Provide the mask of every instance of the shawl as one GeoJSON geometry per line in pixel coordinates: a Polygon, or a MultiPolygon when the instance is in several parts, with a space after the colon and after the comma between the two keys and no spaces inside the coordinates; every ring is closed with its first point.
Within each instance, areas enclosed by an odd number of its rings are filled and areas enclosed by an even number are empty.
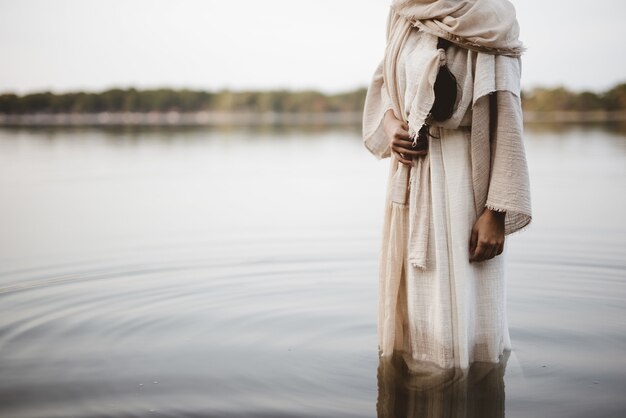
{"type": "Polygon", "coordinates": [[[522,137],[522,117],[520,97],[521,62],[520,57],[523,48],[517,38],[518,27],[513,8],[507,0],[415,1],[395,0],[391,6],[387,23],[387,45],[384,57],[376,69],[367,92],[363,116],[363,139],[365,147],[379,159],[391,157],[383,229],[383,241],[379,261],[379,276],[381,295],[380,322],[380,347],[383,355],[390,355],[394,347],[396,301],[403,265],[403,255],[407,244],[410,263],[415,267],[426,269],[430,261],[427,250],[430,209],[430,178],[428,158],[416,158],[411,168],[400,163],[391,153],[388,139],[382,127],[383,114],[390,108],[399,119],[407,120],[410,134],[413,138],[428,119],[434,98],[434,83],[439,67],[449,61],[449,55],[454,55],[452,72],[457,78],[460,101],[451,120],[431,124],[453,129],[460,127],[466,108],[471,118],[470,145],[475,208],[478,215],[486,208],[505,212],[505,235],[520,230],[531,222],[531,211],[528,172],[522,137]],[[399,90],[396,74],[398,58],[410,32],[417,29],[423,31],[424,40],[419,51],[412,51],[410,66],[416,67],[415,74],[419,74],[415,90],[408,93],[399,90]],[[444,37],[455,44],[447,52],[437,48],[437,37],[444,37]],[[407,202],[410,187],[417,188],[413,202],[407,202]]]}
{"type": "Polygon", "coordinates": [[[519,34],[519,27],[516,17],[514,6],[507,0],[394,0],[391,6],[399,15],[408,20],[417,27],[436,36],[444,38],[466,48],[480,52],[514,56],[520,56],[524,49],[518,38],[519,34]]]}

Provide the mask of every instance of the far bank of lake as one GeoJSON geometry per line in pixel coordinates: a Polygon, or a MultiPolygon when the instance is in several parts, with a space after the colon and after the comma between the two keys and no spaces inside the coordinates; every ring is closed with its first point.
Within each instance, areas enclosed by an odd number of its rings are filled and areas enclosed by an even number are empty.
{"type": "MultiPolygon", "coordinates": [[[[208,111],[192,112],[183,112],[171,111],[169,112],[111,112],[89,113],[43,113],[21,114],[0,114],[0,126],[118,126],[122,125],[141,126],[252,126],[275,125],[323,125],[327,126],[350,125],[357,125],[361,123],[362,117],[362,112],[212,112],[208,111]]],[[[547,112],[525,111],[524,116],[525,123],[615,123],[626,122],[626,111],[592,111],[588,112],[570,111],[557,111],[547,112]]]]}

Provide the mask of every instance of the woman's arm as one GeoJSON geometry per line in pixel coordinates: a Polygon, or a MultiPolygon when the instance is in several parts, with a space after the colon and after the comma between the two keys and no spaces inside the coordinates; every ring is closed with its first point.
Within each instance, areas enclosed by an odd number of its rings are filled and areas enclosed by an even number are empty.
{"type": "Polygon", "coordinates": [[[419,150],[412,147],[412,141],[410,138],[408,131],[409,127],[406,123],[396,118],[392,109],[388,109],[385,114],[383,122],[386,135],[388,139],[392,151],[400,163],[404,164],[409,166],[413,164],[412,159],[418,156],[424,155],[428,152],[425,150],[419,150]]]}
{"type": "Polygon", "coordinates": [[[481,261],[490,259],[501,253],[504,247],[504,236],[516,232],[530,223],[531,215],[529,177],[523,140],[523,121],[520,97],[508,91],[498,91],[493,94],[490,114],[493,124],[491,151],[491,164],[488,194],[484,210],[473,226],[469,245],[470,261],[481,261]]]}
{"type": "Polygon", "coordinates": [[[509,91],[498,91],[493,94],[493,99],[490,113],[494,123],[492,135],[490,173],[487,199],[485,205],[488,208],[506,213],[505,222],[505,234],[507,235],[523,228],[529,224],[532,218],[531,209],[530,183],[523,134],[523,115],[520,97],[509,91]]]}

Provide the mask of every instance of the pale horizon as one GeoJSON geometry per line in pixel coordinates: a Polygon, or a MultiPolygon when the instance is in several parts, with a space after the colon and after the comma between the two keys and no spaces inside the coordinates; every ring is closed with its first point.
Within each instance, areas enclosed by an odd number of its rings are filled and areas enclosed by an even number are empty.
{"type": "MultiPolygon", "coordinates": [[[[310,7],[292,7],[295,3],[284,0],[228,2],[186,0],[177,2],[138,0],[132,2],[67,0],[52,2],[29,0],[14,2],[0,0],[0,46],[4,60],[0,68],[0,93],[26,94],[36,92],[102,91],[112,88],[165,88],[203,90],[317,90],[327,93],[338,93],[366,86],[384,51],[384,33],[389,0],[376,0],[365,3],[354,0],[335,1],[321,0],[310,7]]],[[[527,48],[523,61],[522,85],[524,89],[562,86],[575,91],[589,90],[601,92],[626,81],[626,61],[621,40],[626,38],[626,26],[620,23],[626,9],[626,3],[615,0],[596,0],[592,9],[578,0],[554,0],[548,3],[537,0],[514,0],[522,32],[521,39],[527,48]]]]}

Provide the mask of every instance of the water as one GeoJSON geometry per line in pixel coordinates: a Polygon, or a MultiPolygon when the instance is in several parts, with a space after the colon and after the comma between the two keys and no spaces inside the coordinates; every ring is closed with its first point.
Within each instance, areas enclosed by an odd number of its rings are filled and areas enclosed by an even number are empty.
{"type": "Polygon", "coordinates": [[[184,417],[505,417],[622,417],[626,412],[626,225],[626,135],[601,126],[527,128],[527,150],[530,163],[534,219],[529,230],[509,237],[508,311],[513,350],[501,367],[490,370],[473,369],[469,378],[441,387],[431,380],[405,374],[395,363],[378,363],[376,336],[377,262],[388,160],[378,161],[361,146],[358,129],[117,130],[0,130],[0,415],[4,417],[184,417]]]}

